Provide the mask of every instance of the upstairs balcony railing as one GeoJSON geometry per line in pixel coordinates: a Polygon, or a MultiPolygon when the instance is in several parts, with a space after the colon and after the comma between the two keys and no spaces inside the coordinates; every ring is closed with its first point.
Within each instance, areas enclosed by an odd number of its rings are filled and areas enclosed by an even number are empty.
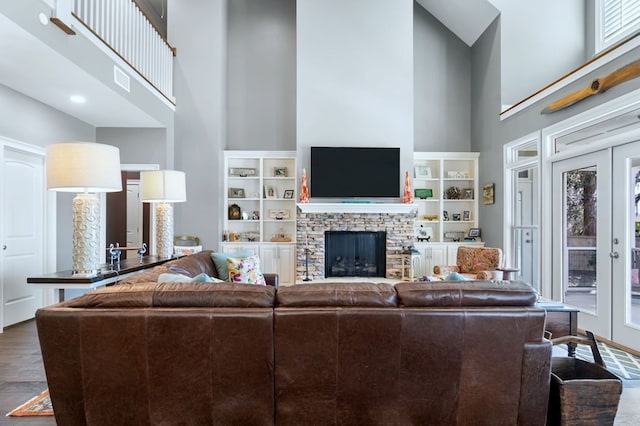
{"type": "Polygon", "coordinates": [[[175,104],[173,96],[173,58],[175,54],[175,50],[156,29],[145,15],[132,0],[57,0],[57,16],[69,14],[79,22],[118,56],[171,103],[175,104]]]}

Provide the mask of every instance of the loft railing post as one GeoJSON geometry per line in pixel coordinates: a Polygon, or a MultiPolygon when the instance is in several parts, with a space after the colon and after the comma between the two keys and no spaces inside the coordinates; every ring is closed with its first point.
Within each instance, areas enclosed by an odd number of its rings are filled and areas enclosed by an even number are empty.
{"type": "Polygon", "coordinates": [[[51,22],[52,22],[68,35],[76,35],[75,31],[71,28],[72,16],[73,0],[56,0],[55,8],[52,13],[51,22]]]}

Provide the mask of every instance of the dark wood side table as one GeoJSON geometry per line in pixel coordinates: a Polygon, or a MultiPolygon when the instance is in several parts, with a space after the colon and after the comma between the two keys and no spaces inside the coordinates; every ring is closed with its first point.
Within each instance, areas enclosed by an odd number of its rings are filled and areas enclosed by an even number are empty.
{"type": "Polygon", "coordinates": [[[134,259],[125,259],[120,261],[119,266],[107,264],[101,266],[101,271],[98,275],[89,277],[81,276],[74,276],[71,270],[60,271],[39,276],[27,278],[27,283],[31,284],[44,288],[59,290],[60,301],[64,300],[64,289],[89,290],[108,285],[141,271],[164,263],[173,259],[171,258],[160,258],[156,256],[143,256],[142,261],[137,257],[134,259]]]}
{"type": "MultiPolygon", "coordinates": [[[[579,309],[568,306],[560,302],[542,299],[535,305],[546,310],[546,319],[545,330],[550,333],[552,338],[567,336],[577,336],[578,330],[578,315],[579,309]]],[[[576,344],[567,344],[569,356],[575,356],[576,344]]]]}

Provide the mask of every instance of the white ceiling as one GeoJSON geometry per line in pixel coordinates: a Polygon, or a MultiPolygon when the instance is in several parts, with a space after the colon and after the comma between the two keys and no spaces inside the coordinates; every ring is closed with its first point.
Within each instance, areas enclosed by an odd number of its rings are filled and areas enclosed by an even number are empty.
{"type": "MultiPolygon", "coordinates": [[[[0,13],[0,83],[79,119],[96,127],[158,127],[159,123],[125,98],[55,51],[0,13]],[[75,94],[83,95],[88,101],[81,105],[70,102],[69,97],[75,94]]],[[[498,10],[488,0],[416,0],[420,4],[469,46],[473,44],[498,14],[498,10]]],[[[162,10],[162,0],[148,0],[152,7],[162,10]]]]}
{"type": "Polygon", "coordinates": [[[499,14],[499,10],[495,7],[487,0],[415,0],[425,9],[465,43],[469,46],[473,45],[481,35],[499,14]]]}
{"type": "Polygon", "coordinates": [[[158,127],[159,123],[139,108],[45,44],[0,13],[0,83],[96,127],[158,127]],[[81,105],[73,103],[68,99],[72,95],[82,95],[87,99],[87,103],[81,105]]]}

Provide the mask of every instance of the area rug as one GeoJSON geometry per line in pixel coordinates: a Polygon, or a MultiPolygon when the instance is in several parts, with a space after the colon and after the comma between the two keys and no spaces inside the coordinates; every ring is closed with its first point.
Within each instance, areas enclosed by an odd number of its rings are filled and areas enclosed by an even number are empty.
{"type": "Polygon", "coordinates": [[[48,389],[38,395],[32,398],[28,401],[10,412],[5,416],[14,416],[18,417],[31,416],[53,416],[54,414],[50,398],[48,389]]]}
{"type": "MultiPolygon", "coordinates": [[[[640,358],[621,350],[606,344],[602,342],[598,342],[598,348],[608,370],[623,379],[630,380],[640,380],[640,358]]],[[[578,345],[576,352],[576,356],[586,361],[593,362],[593,358],[590,347],[586,345],[578,345]]]]}

